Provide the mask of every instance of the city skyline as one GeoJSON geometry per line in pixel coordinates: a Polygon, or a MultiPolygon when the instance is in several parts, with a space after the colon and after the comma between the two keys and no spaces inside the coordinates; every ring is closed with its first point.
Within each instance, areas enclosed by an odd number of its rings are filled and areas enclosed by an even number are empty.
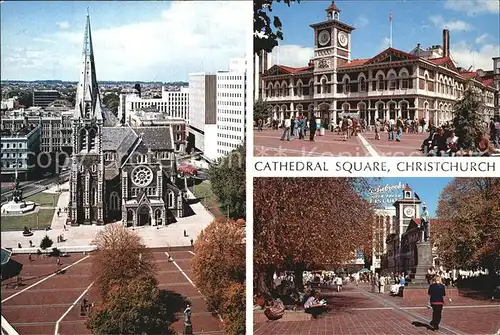
{"type": "Polygon", "coordinates": [[[150,2],[1,2],[2,36],[2,80],[22,80],[26,81],[49,80],[77,81],[81,57],[82,37],[88,7],[90,14],[98,81],[152,81],[163,82],[186,81],[190,72],[214,72],[226,68],[230,58],[245,57],[247,28],[241,25],[241,19],[233,13],[250,12],[249,2],[150,2]]]}
{"type": "MultiPolygon", "coordinates": [[[[492,69],[493,63],[492,58],[500,55],[500,43],[498,34],[499,18],[499,5],[497,1],[489,0],[458,1],[454,0],[438,1],[335,1],[336,6],[340,8],[340,21],[355,27],[352,36],[352,59],[363,58],[371,58],[390,46],[390,25],[389,16],[392,11],[393,37],[392,47],[409,53],[418,43],[424,48],[442,44],[442,29],[447,28],[451,36],[451,56],[461,67],[487,70],[492,69]]],[[[314,45],[313,30],[308,25],[326,20],[325,8],[332,2],[330,1],[292,3],[290,7],[282,3],[275,3],[271,14],[279,17],[283,25],[284,40],[280,42],[280,46],[273,50],[271,63],[295,67],[305,66],[312,57],[314,45]]]]}

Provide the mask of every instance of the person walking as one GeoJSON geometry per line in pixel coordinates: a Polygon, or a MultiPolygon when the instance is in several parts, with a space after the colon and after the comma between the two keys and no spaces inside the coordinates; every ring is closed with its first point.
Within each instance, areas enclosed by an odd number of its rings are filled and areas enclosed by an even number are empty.
{"type": "Polygon", "coordinates": [[[309,121],[310,135],[310,141],[313,142],[314,142],[314,138],[317,130],[317,125],[316,120],[314,115],[311,115],[311,117],[309,121]]]}
{"type": "Polygon", "coordinates": [[[379,279],[379,293],[381,294],[385,293],[385,283],[386,279],[383,274],[382,274],[379,279]]]}
{"type": "Polygon", "coordinates": [[[281,139],[281,141],[285,140],[285,137],[286,135],[287,141],[290,141],[290,135],[291,119],[285,119],[284,122],[284,130],[281,139]]]}
{"type": "Polygon", "coordinates": [[[376,119],[375,124],[375,140],[380,140],[380,133],[379,133],[381,125],[379,119],[376,119]]]}
{"type": "Polygon", "coordinates": [[[433,283],[429,286],[428,290],[428,294],[430,297],[430,304],[432,308],[433,313],[432,314],[432,319],[430,324],[435,330],[439,330],[439,325],[441,321],[442,315],[442,311],[444,304],[444,298],[446,294],[445,286],[443,285],[442,280],[440,276],[435,276],[433,279],[433,283]]]}

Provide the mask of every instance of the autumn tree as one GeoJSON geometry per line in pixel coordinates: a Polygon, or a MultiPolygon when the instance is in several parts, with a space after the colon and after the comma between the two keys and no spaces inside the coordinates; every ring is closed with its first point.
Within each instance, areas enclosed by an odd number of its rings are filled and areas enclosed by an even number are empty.
{"type": "Polygon", "coordinates": [[[92,274],[98,288],[103,299],[107,298],[107,294],[112,286],[116,284],[120,285],[126,283],[130,280],[144,274],[154,274],[156,269],[153,260],[153,256],[143,243],[140,236],[134,232],[124,227],[120,224],[106,225],[104,229],[97,233],[94,242],[98,249],[92,267],[92,274]]]}
{"type": "Polygon", "coordinates": [[[481,115],[484,108],[479,95],[472,90],[472,88],[468,88],[464,93],[463,97],[454,104],[454,111],[453,124],[455,129],[455,133],[458,138],[458,147],[464,150],[473,150],[477,148],[483,133],[482,126],[482,119],[481,115]]]}
{"type": "Polygon", "coordinates": [[[330,264],[344,264],[352,260],[356,249],[363,248],[367,244],[371,246],[374,214],[371,204],[363,198],[357,188],[361,185],[351,179],[343,178],[259,178],[254,180],[254,266],[257,278],[257,291],[268,292],[274,272],[280,270],[294,270],[297,284],[301,285],[302,271],[309,267],[330,264]]]}
{"type": "Polygon", "coordinates": [[[441,192],[437,210],[438,219],[431,227],[431,236],[438,249],[439,256],[448,267],[467,269],[488,268],[492,274],[500,269],[500,178],[456,178],[441,192]]]}
{"type": "Polygon", "coordinates": [[[299,0],[254,0],[254,53],[259,55],[261,51],[271,52],[274,47],[278,45],[279,40],[283,40],[282,24],[278,16],[273,16],[272,21],[269,15],[272,11],[273,2],[282,2],[289,6],[294,2],[299,2],[299,0]]]}
{"type": "Polygon", "coordinates": [[[235,219],[246,218],[246,147],[244,143],[226,156],[218,159],[215,163],[210,166],[209,173],[210,181],[212,186],[212,190],[218,199],[222,209],[228,217],[235,219]]]}
{"type": "Polygon", "coordinates": [[[265,123],[267,119],[271,117],[272,112],[271,108],[272,108],[269,104],[261,99],[260,99],[254,102],[254,120],[257,120],[262,119],[265,123]]]}
{"type": "Polygon", "coordinates": [[[199,235],[194,246],[195,254],[192,263],[195,283],[205,297],[209,309],[220,313],[226,325],[226,331],[235,335],[244,333],[245,323],[245,246],[244,242],[245,234],[244,227],[227,218],[221,217],[209,224],[199,235]]]}

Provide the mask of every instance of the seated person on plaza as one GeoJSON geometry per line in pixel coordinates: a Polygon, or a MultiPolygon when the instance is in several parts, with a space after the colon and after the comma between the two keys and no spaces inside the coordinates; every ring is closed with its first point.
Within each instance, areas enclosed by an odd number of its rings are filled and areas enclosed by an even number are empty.
{"type": "Polygon", "coordinates": [[[309,314],[314,318],[316,318],[321,315],[327,312],[327,308],[326,301],[320,301],[319,299],[319,295],[316,291],[312,291],[310,297],[309,297],[304,305],[305,312],[309,314]]]}
{"type": "Polygon", "coordinates": [[[275,298],[271,297],[271,299],[267,302],[267,306],[265,310],[264,309],[264,313],[268,319],[269,320],[277,320],[283,317],[283,316],[285,312],[285,307],[283,303],[279,298],[275,298]]]}

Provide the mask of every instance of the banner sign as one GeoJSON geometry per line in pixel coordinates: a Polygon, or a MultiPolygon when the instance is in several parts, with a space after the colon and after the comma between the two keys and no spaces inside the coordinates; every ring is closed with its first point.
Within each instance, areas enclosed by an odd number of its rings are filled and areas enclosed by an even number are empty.
{"type": "Polygon", "coordinates": [[[398,184],[392,185],[387,184],[374,187],[368,190],[368,201],[374,204],[379,208],[384,208],[390,206],[397,200],[403,198],[402,191],[406,185],[400,182],[398,184]]]}

